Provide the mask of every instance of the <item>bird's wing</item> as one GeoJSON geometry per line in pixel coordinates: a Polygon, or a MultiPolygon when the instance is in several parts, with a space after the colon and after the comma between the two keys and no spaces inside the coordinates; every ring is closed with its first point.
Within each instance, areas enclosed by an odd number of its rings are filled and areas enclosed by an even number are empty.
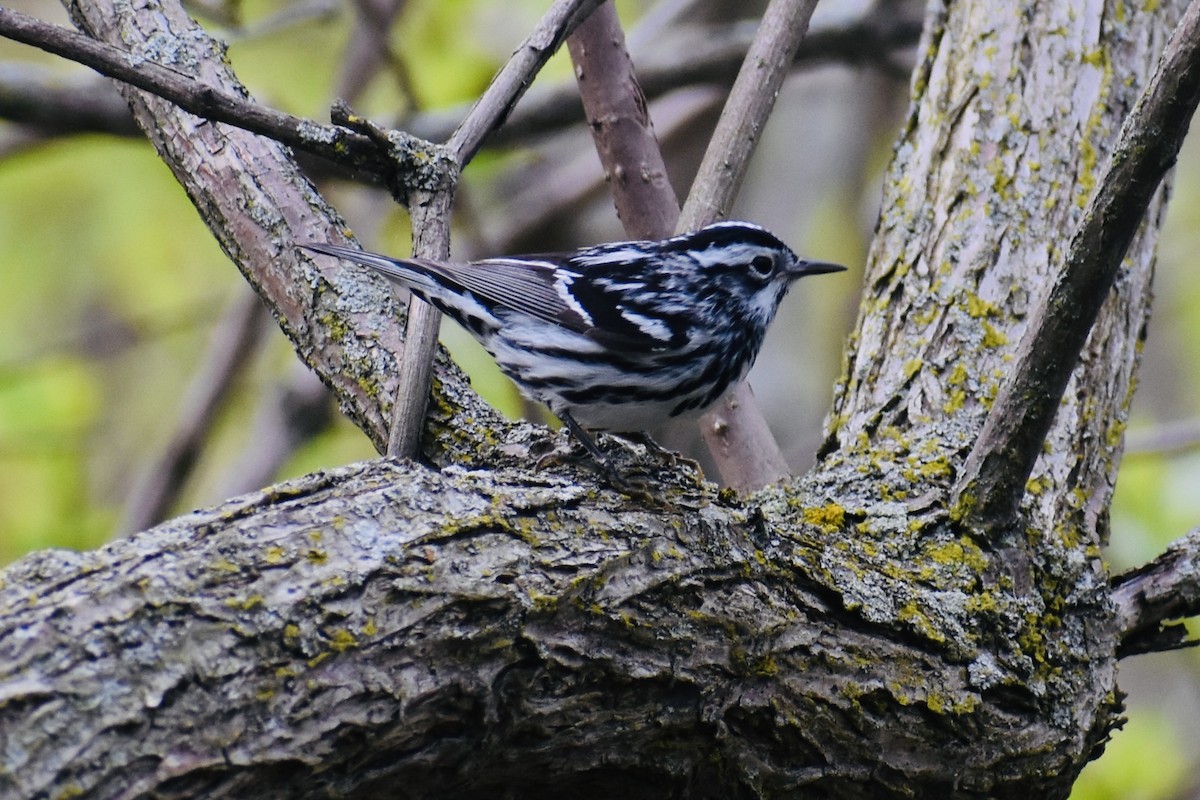
{"type": "Polygon", "coordinates": [[[607,347],[628,352],[650,352],[681,345],[679,332],[639,310],[636,304],[625,302],[619,288],[581,273],[573,254],[542,254],[509,258],[496,258],[464,263],[442,263],[420,262],[429,269],[438,270],[479,297],[495,304],[560,326],[583,335],[607,347]]]}
{"type": "Polygon", "coordinates": [[[397,259],[337,245],[314,244],[304,246],[310,250],[354,261],[372,268],[391,280],[421,293],[431,292],[445,301],[447,294],[465,289],[485,304],[527,315],[588,337],[608,347],[635,352],[647,352],[678,344],[676,334],[646,316],[624,306],[615,292],[596,282],[587,280],[574,267],[571,254],[547,254],[464,262],[442,262],[417,258],[397,259]]]}
{"type": "Polygon", "coordinates": [[[443,276],[471,292],[485,302],[542,320],[581,334],[588,334],[594,325],[590,315],[573,303],[567,286],[573,276],[560,269],[565,260],[553,255],[515,258],[497,258],[464,263],[416,261],[424,267],[443,276]]]}

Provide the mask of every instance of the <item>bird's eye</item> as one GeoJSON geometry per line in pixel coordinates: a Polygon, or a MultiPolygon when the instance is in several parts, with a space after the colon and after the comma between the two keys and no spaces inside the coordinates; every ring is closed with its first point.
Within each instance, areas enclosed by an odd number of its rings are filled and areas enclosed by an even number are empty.
{"type": "Polygon", "coordinates": [[[752,274],[757,278],[764,279],[770,276],[774,269],[774,261],[770,256],[764,255],[760,255],[753,258],[750,262],[749,267],[752,274]]]}

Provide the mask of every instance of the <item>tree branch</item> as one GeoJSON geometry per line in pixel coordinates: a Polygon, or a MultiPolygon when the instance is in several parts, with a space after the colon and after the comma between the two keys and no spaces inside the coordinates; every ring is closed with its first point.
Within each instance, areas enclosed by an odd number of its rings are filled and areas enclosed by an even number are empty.
{"type": "Polygon", "coordinates": [[[678,200],[669,179],[648,111],[647,103],[625,45],[625,38],[613,2],[605,2],[568,40],[568,47],[575,66],[576,79],[590,129],[618,215],[631,239],[661,239],[673,234],[679,215],[678,200]]]}
{"type": "Polygon", "coordinates": [[[1162,177],[1172,167],[1200,98],[1200,2],[1192,1],[1176,28],[1151,80],[1122,127],[1121,134],[1069,246],[1062,265],[1020,342],[1015,360],[961,471],[954,491],[958,508],[972,524],[986,530],[1007,527],[1025,492],[1027,482],[1084,345],[1162,177]]]}
{"type": "MultiPolygon", "coordinates": [[[[387,283],[364,276],[360,270],[337,263],[318,268],[296,251],[293,242],[344,238],[345,224],[318,197],[297,170],[289,154],[271,140],[196,118],[172,103],[121,85],[136,118],[183,186],[224,249],[271,310],[303,360],[333,389],[344,412],[356,422],[382,451],[386,437],[386,399],[394,395],[395,365],[403,348],[395,321],[404,318],[387,283]]],[[[221,59],[221,49],[173,3],[162,3],[155,15],[143,15],[127,5],[98,1],[72,7],[78,22],[97,39],[121,43],[122,58],[144,66],[150,62],[139,54],[147,50],[189,65],[197,80],[229,97],[244,93],[221,59]]],[[[442,364],[445,385],[463,382],[459,401],[472,406],[465,382],[447,362],[442,364]]],[[[492,416],[481,403],[470,415],[484,421],[492,416]]],[[[446,410],[461,407],[447,401],[446,410]]],[[[12,19],[6,10],[0,18],[12,19]]]]}
{"type": "Polygon", "coordinates": [[[1149,563],[1114,578],[1112,582],[1117,633],[1121,642],[1121,656],[1199,645],[1182,625],[1166,625],[1168,621],[1200,615],[1200,526],[1170,545],[1166,551],[1149,563]]]}
{"type": "MultiPolygon", "coordinates": [[[[693,31],[671,39],[643,52],[635,51],[639,84],[650,101],[688,85],[707,84],[731,87],[753,41],[753,34],[744,30],[695,25],[693,31]]],[[[797,49],[792,68],[831,62],[878,64],[881,59],[894,57],[897,50],[914,46],[921,31],[921,13],[911,13],[908,5],[887,2],[870,10],[863,18],[840,27],[812,30],[797,49]]],[[[578,123],[581,113],[578,86],[566,82],[544,88],[533,87],[491,141],[496,144],[512,144],[578,123]]],[[[404,121],[404,127],[416,135],[433,140],[446,139],[466,110],[457,107],[415,115],[404,121]]]]}
{"type": "MultiPolygon", "coordinates": [[[[453,200],[453,185],[457,176],[479,149],[487,135],[500,125],[545,63],[571,32],[603,0],[556,0],[529,36],[496,76],[443,148],[457,172],[439,186],[422,191],[410,200],[413,229],[413,256],[443,261],[450,256],[450,216],[453,200]]],[[[407,350],[398,377],[398,387],[389,434],[387,453],[392,456],[410,457],[418,451],[426,418],[433,364],[441,316],[437,310],[414,295],[409,302],[406,335],[407,350]]]]}
{"type": "MultiPolygon", "coordinates": [[[[134,121],[124,100],[113,88],[110,82],[95,74],[83,72],[65,83],[60,72],[34,63],[22,64],[8,63],[0,65],[0,117],[36,129],[44,135],[60,135],[81,132],[97,132],[123,136],[143,136],[134,121]]],[[[5,21],[4,13],[0,10],[0,25],[5,21]]]]}
{"type": "MultiPolygon", "coordinates": [[[[124,101],[111,84],[98,79],[64,87],[58,74],[48,81],[30,67],[0,69],[0,117],[31,126],[51,135],[92,132],[141,137],[124,101]]],[[[639,59],[639,83],[651,101],[669,92],[698,83],[731,86],[753,38],[747,32],[702,29],[684,38],[684,45],[652,49],[639,59]]],[[[920,14],[908,14],[908,5],[888,3],[859,20],[840,27],[812,31],[797,51],[793,67],[833,61],[874,64],[915,43],[921,27],[920,14]]],[[[578,86],[565,83],[541,90],[534,86],[490,139],[493,144],[510,144],[578,123],[581,113],[578,86]]],[[[469,111],[470,104],[416,114],[405,119],[402,128],[428,141],[447,141],[469,111]]],[[[144,68],[145,62],[129,64],[123,50],[105,51],[141,76],[139,87],[176,101],[188,109],[186,97],[199,91],[188,76],[170,73],[167,84],[158,83],[154,67],[144,68]]],[[[380,184],[385,164],[369,162],[354,170],[331,161],[337,149],[324,146],[318,142],[290,142],[297,150],[321,157],[324,169],[334,168],[350,179],[380,184]]],[[[305,123],[322,130],[320,123],[280,114],[282,133],[274,129],[257,131],[273,137],[305,123]]],[[[225,122],[253,130],[236,110],[225,122]]],[[[381,156],[363,143],[358,156],[379,160],[381,156]]],[[[68,40],[59,54],[78,62],[68,40]]],[[[92,67],[107,76],[107,61],[92,67]]],[[[49,26],[69,38],[79,34],[49,26]]],[[[40,47],[39,41],[25,42],[40,47]]]]}
{"type": "Polygon", "coordinates": [[[299,118],[260,105],[247,98],[244,88],[237,86],[237,94],[194,78],[169,66],[157,62],[149,55],[139,56],[129,51],[6,8],[0,8],[0,35],[83,64],[102,74],[164,98],[185,111],[214,121],[227,123],[355,169],[384,175],[391,174],[394,165],[366,138],[341,128],[299,118]]]}
{"type": "Polygon", "coordinates": [[[497,75],[447,142],[447,146],[461,165],[469,162],[488,135],[502,124],[541,68],[566,39],[604,0],[557,0],[523,44],[497,75]]]}
{"type": "MultiPolygon", "coordinates": [[[[975,592],[976,576],[959,565],[911,582],[922,566],[897,564],[889,576],[875,570],[859,529],[804,521],[805,507],[762,497],[762,506],[725,505],[712,488],[667,471],[653,476],[671,505],[653,511],[566,477],[515,469],[440,471],[384,460],[311,475],[176,520],[89,554],[47,550],[0,573],[0,795],[32,798],[72,792],[99,799],[121,796],[371,797],[401,787],[406,797],[658,797],[702,793],[708,796],[912,796],[912,785],[945,786],[944,797],[1052,795],[1068,784],[1093,690],[1023,689],[1033,670],[1016,644],[1026,610],[1003,603],[983,620],[936,600],[941,593],[975,592]],[[920,784],[945,771],[951,759],[955,782],[920,784]]],[[[832,486],[793,487],[819,494],[832,486]]]]}
{"type": "Polygon", "coordinates": [[[269,331],[270,318],[258,295],[243,289],[218,322],[204,360],[193,377],[185,394],[179,419],[169,440],[158,456],[145,465],[125,502],[121,520],[113,535],[120,536],[143,530],[163,520],[175,502],[192,471],[219,412],[229,398],[235,383],[269,331]]]}
{"type": "MultiPolygon", "coordinates": [[[[969,299],[936,293],[992,281],[1017,286],[1050,236],[1039,226],[1067,205],[1068,165],[1079,140],[1050,131],[1039,144],[1056,158],[1012,179],[1040,212],[1010,240],[994,215],[1023,209],[998,189],[978,196],[988,216],[967,205],[993,177],[968,144],[997,147],[996,127],[1009,138],[994,158],[1023,152],[1031,114],[1071,101],[1088,120],[1083,142],[1100,150],[1112,139],[1104,123],[1146,80],[1153,37],[1172,12],[1163,5],[1099,25],[1099,8],[1075,28],[1058,24],[1061,6],[1029,1],[1019,14],[982,15],[960,4],[934,5],[909,119],[887,189],[865,302],[832,436],[847,438],[809,475],[740,499],[651,464],[662,503],[653,508],[600,489],[570,467],[529,470],[540,433],[493,419],[485,435],[467,417],[487,413],[447,364],[430,417],[445,469],[382,461],[309,476],[88,553],[38,553],[0,573],[0,795],[369,796],[400,790],[419,797],[598,796],[1065,797],[1082,764],[1102,746],[1117,717],[1112,606],[1082,481],[1110,482],[1102,436],[1071,436],[1070,460],[1052,463],[1015,541],[999,545],[946,518],[937,503],[949,491],[953,449],[978,428],[965,399],[936,395],[944,385],[987,396],[986,375],[936,372],[980,358],[952,336],[1024,314],[1020,291],[969,299]],[[1127,58],[1083,101],[1078,70],[1028,70],[1025,97],[992,75],[1030,58],[1059,58],[1096,30],[1127,58]],[[972,118],[974,97],[1001,113],[972,118]],[[968,71],[946,56],[970,56],[968,71]]],[[[227,249],[269,300],[302,356],[321,369],[354,413],[385,397],[398,343],[379,322],[397,312],[380,283],[297,261],[291,238],[337,237],[338,224],[271,143],[192,118],[165,103],[129,90],[136,114],[227,249]]],[[[216,51],[170,2],[144,20],[127,4],[94,0],[72,7],[103,38],[175,38],[212,83],[232,82],[216,51]]],[[[1129,358],[1093,360],[1079,393],[1089,394],[1088,431],[1108,429],[1127,390],[1129,358]]],[[[1144,317],[1145,292],[1125,291],[1106,340],[1130,348],[1144,317]]]]}
{"type": "MultiPolygon", "coordinates": [[[[313,128],[302,120],[262,108],[249,101],[183,76],[175,70],[148,60],[131,58],[129,52],[4,9],[0,9],[0,33],[78,60],[112,76],[149,91],[164,89],[164,97],[183,109],[217,120],[243,125],[246,129],[272,136],[298,147],[311,148],[313,128]]],[[[601,0],[559,0],[500,73],[447,144],[444,151],[454,157],[459,170],[476,151],[488,133],[498,126],[539,69],[571,30],[601,0]]],[[[427,400],[439,316],[422,302],[414,318],[408,319],[409,348],[398,379],[387,450],[394,454],[411,455],[418,446],[427,400]]],[[[420,159],[425,173],[436,160],[419,158],[433,147],[396,134],[386,136],[391,147],[377,148],[379,142],[338,127],[316,126],[321,129],[319,151],[329,156],[346,146],[350,162],[362,168],[369,148],[371,162],[393,178],[388,183],[394,187],[409,179],[404,166],[420,159]]],[[[428,223],[430,234],[414,238],[415,255],[444,259],[449,253],[448,237],[432,235],[433,223],[428,223]]],[[[432,195],[449,190],[447,176],[429,178],[416,201],[423,208],[433,202],[441,213],[448,213],[450,198],[432,199],[432,195]]]]}
{"type": "Polygon", "coordinates": [[[1125,444],[1125,452],[1127,456],[1140,455],[1163,455],[1180,454],[1200,447],[1200,416],[1160,423],[1146,429],[1131,431],[1127,436],[1125,444]]]}
{"type": "Polygon", "coordinates": [[[692,230],[727,216],[747,171],[750,158],[773,107],[784,78],[807,29],[809,20],[816,5],[815,0],[772,0],[765,13],[733,87],[681,215],[680,230],[692,230]]]}
{"type": "MultiPolygon", "coordinates": [[[[749,160],[808,25],[816,0],[771,0],[743,64],[682,211],[678,226],[680,230],[692,230],[727,215],[748,167],[749,160]]],[[[746,383],[730,388],[719,406],[705,414],[700,429],[724,483],[739,490],[758,488],[787,475],[787,464],[746,383]]]]}
{"type": "Polygon", "coordinates": [[[254,434],[231,461],[232,466],[222,474],[212,496],[219,498],[231,497],[259,489],[279,479],[280,470],[300,447],[331,427],[336,414],[330,393],[311,371],[299,362],[294,362],[288,372],[271,385],[260,397],[248,428],[254,434]]]}

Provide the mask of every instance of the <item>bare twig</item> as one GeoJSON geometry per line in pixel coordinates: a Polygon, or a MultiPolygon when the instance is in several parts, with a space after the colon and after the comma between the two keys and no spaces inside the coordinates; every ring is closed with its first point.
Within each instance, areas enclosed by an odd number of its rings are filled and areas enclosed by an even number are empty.
{"type": "MultiPolygon", "coordinates": [[[[461,170],[478,151],[486,137],[501,124],[541,68],[567,37],[602,0],[557,0],[532,32],[500,71],[444,146],[444,150],[461,170]]],[[[415,296],[409,302],[405,356],[401,368],[389,435],[388,455],[408,458],[418,450],[429,394],[432,366],[441,314],[415,296]]],[[[449,221],[453,192],[452,184],[432,192],[422,192],[409,201],[413,230],[413,255],[423,258],[444,259],[449,256],[449,221]]]]}
{"type": "Polygon", "coordinates": [[[411,104],[415,96],[404,63],[391,51],[389,34],[395,22],[407,4],[406,0],[354,0],[355,21],[349,44],[343,51],[342,64],[335,95],[353,101],[357,98],[383,66],[387,66],[397,79],[397,83],[403,97],[411,104]]]}
{"type": "Polygon", "coordinates": [[[257,350],[271,320],[259,297],[251,292],[241,292],[218,324],[203,364],[196,373],[186,393],[179,421],[169,442],[139,477],[126,500],[121,520],[113,535],[122,536],[142,530],[164,519],[178,497],[195,464],[202,445],[222,407],[230,395],[236,380],[257,350]]]}
{"type": "Polygon", "coordinates": [[[807,29],[808,21],[816,5],[816,0],[773,0],[769,5],[745,59],[684,207],[680,221],[681,229],[690,230],[726,216],[748,168],[749,161],[799,44],[807,29]]]}
{"type": "Polygon", "coordinates": [[[100,73],[159,96],[191,113],[211,120],[228,123],[336,162],[371,173],[390,174],[395,164],[367,138],[341,128],[295,117],[263,106],[245,97],[220,90],[173,69],[114,46],[5,8],[0,8],[0,35],[84,64],[100,73]]]}
{"type": "Polygon", "coordinates": [[[292,366],[283,382],[267,391],[260,400],[249,428],[253,433],[229,469],[224,471],[213,494],[218,497],[231,497],[265,486],[278,477],[280,469],[299,447],[329,427],[335,416],[331,393],[312,371],[297,361],[292,366]]]}
{"type": "Polygon", "coordinates": [[[1159,183],[1174,163],[1200,97],[1200,1],[1192,0],[1174,32],[1152,79],[1123,125],[1118,141],[1072,238],[1062,266],[1022,338],[1011,370],[963,467],[955,488],[956,508],[972,524],[986,530],[1009,523],[1024,493],[1026,484],[1084,344],[1159,183]]]}
{"type": "Polygon", "coordinates": [[[1160,424],[1145,430],[1127,432],[1124,450],[1126,457],[1144,455],[1178,454],[1200,448],[1200,416],[1160,424]]]}
{"type": "Polygon", "coordinates": [[[500,71],[446,143],[459,165],[465,165],[476,153],[486,137],[502,124],[543,65],[565,40],[604,0],[557,0],[539,22],[537,26],[500,71]]]}
{"type": "MultiPolygon", "coordinates": [[[[100,132],[126,136],[141,136],[118,92],[108,82],[83,83],[60,90],[61,77],[43,81],[38,75],[0,70],[0,118],[30,124],[51,135],[79,132],[100,132]]],[[[639,60],[640,85],[651,100],[682,87],[698,83],[731,85],[751,40],[750,35],[737,29],[702,31],[686,38],[687,56],[680,55],[679,46],[651,51],[639,60]]],[[[862,20],[841,27],[811,32],[797,52],[793,66],[835,61],[872,64],[886,63],[898,49],[914,45],[922,24],[918,15],[877,10],[862,20]]],[[[581,114],[578,89],[573,83],[562,83],[542,90],[532,89],[492,138],[494,144],[509,143],[577,124],[581,114]]],[[[415,136],[433,141],[447,140],[470,108],[465,106],[420,113],[406,118],[403,127],[415,136]]],[[[142,74],[142,87],[193,111],[185,97],[196,91],[193,79],[172,73],[166,86],[156,83],[157,71],[153,66],[143,69],[144,61],[131,67],[142,74]]],[[[378,184],[381,166],[365,161],[346,175],[356,180],[378,184]]],[[[287,141],[295,147],[327,159],[333,157],[317,138],[316,142],[287,141]]],[[[325,131],[323,125],[283,115],[278,116],[284,131],[303,122],[316,131],[325,131]]],[[[272,131],[248,127],[236,113],[222,121],[270,135],[272,131]]],[[[108,52],[128,62],[128,54],[117,47],[108,52]]],[[[356,156],[379,158],[378,152],[354,150],[356,156]]],[[[341,95],[353,100],[353,92],[338,90],[341,95]]],[[[101,66],[90,65],[103,74],[112,74],[101,66]]],[[[69,51],[58,53],[79,62],[69,51]]]]}
{"type": "MultiPolygon", "coordinates": [[[[296,362],[287,386],[277,386],[265,394],[250,426],[252,437],[224,479],[218,497],[230,497],[268,484],[294,450],[326,426],[332,418],[331,394],[311,370],[296,362]]],[[[133,533],[161,520],[176,501],[204,445],[204,428],[196,429],[196,414],[187,414],[180,422],[186,428],[175,431],[164,453],[155,459],[125,504],[125,519],[119,534],[133,533]],[[190,444],[180,447],[181,440],[190,444]]],[[[366,43],[348,48],[357,57],[342,75],[342,95],[355,96],[385,60],[377,56],[379,48],[386,48],[386,30],[403,0],[383,0],[389,7],[361,9],[365,5],[379,0],[363,0],[359,7],[363,15],[374,12],[378,18],[365,25],[360,21],[353,35],[366,39],[366,43]],[[348,81],[357,81],[357,86],[348,85],[348,81]]],[[[234,355],[227,340],[238,335],[239,312],[248,302],[261,309],[261,303],[251,294],[225,318],[232,329],[217,335],[191,389],[192,393],[225,392],[233,380],[212,383],[213,360],[234,355]]],[[[134,126],[125,101],[114,91],[110,95],[119,101],[129,125],[134,126]]],[[[248,333],[260,339],[264,329],[258,326],[248,333]]],[[[209,414],[204,427],[210,428],[213,414],[209,414]]],[[[197,409],[202,403],[189,401],[190,406],[197,409]]],[[[247,350],[256,342],[246,342],[247,350]]],[[[100,77],[103,87],[110,84],[100,77]]],[[[210,402],[215,410],[217,398],[210,402]]]]}
{"type": "MultiPolygon", "coordinates": [[[[749,160],[816,5],[816,0],[771,0],[748,53],[694,183],[679,222],[679,230],[692,230],[726,215],[745,175],[749,160]]],[[[787,471],[786,462],[747,386],[743,383],[729,391],[720,405],[705,416],[700,429],[724,483],[738,489],[754,489],[783,477],[787,471]]]]}
{"type": "Polygon", "coordinates": [[[133,119],[125,102],[106,79],[91,73],[81,73],[65,81],[60,71],[50,69],[39,64],[23,64],[7,63],[0,66],[0,118],[30,126],[49,136],[80,132],[97,132],[127,136],[142,136],[133,119]]]}
{"type": "MultiPolygon", "coordinates": [[[[732,86],[754,36],[740,28],[731,29],[697,25],[694,32],[672,38],[644,54],[630,48],[638,67],[639,82],[647,98],[654,99],[685,86],[700,84],[732,86]]],[[[891,3],[871,11],[862,19],[839,27],[811,31],[796,53],[792,68],[836,62],[874,66],[899,79],[907,79],[907,71],[892,66],[899,50],[914,46],[921,32],[921,13],[910,13],[907,4],[897,8],[891,3]]],[[[580,116],[580,101],[576,85],[565,82],[544,88],[534,87],[491,141],[495,144],[508,144],[578,123],[580,116]]],[[[463,113],[463,109],[453,108],[418,114],[405,121],[404,128],[418,136],[433,140],[446,139],[463,113]]]]}
{"type": "Polygon", "coordinates": [[[1113,601],[1115,608],[1115,620],[1123,655],[1166,650],[1195,644],[1183,627],[1166,623],[1200,614],[1200,528],[1195,528],[1148,564],[1113,578],[1113,601]]]}
{"type": "Polygon", "coordinates": [[[606,2],[567,40],[588,122],[618,214],[627,235],[635,239],[657,239],[671,235],[679,218],[679,203],[669,179],[648,112],[646,102],[624,44],[624,36],[613,2],[606,2]]]}
{"type": "MultiPolygon", "coordinates": [[[[515,197],[506,211],[503,229],[492,233],[487,237],[493,252],[514,252],[520,250],[527,237],[555,220],[568,216],[584,202],[604,189],[603,175],[596,169],[595,154],[585,151],[580,151],[565,160],[552,162],[541,169],[536,185],[528,187],[515,197]]],[[[679,91],[651,104],[650,112],[659,140],[667,145],[666,150],[670,152],[669,142],[692,136],[698,122],[714,115],[727,94],[716,87],[708,86],[679,91]]]]}

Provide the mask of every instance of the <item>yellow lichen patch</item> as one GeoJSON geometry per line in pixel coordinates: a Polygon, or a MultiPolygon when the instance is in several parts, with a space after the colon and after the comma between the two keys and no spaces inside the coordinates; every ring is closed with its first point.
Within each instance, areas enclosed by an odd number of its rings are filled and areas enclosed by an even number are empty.
{"type": "Polygon", "coordinates": [[[963,384],[967,380],[968,374],[965,365],[960,362],[956,365],[947,378],[948,385],[953,386],[958,386],[963,384]]]}
{"type": "Polygon", "coordinates": [[[1027,615],[1026,620],[1028,626],[1017,637],[1018,644],[1024,654],[1038,664],[1045,664],[1047,660],[1047,653],[1045,639],[1041,631],[1037,626],[1039,621],[1035,615],[1027,615]]]}
{"type": "Polygon", "coordinates": [[[1115,420],[1109,425],[1105,435],[1105,443],[1110,448],[1117,448],[1121,443],[1126,426],[1126,422],[1119,420],[1115,420]]]}
{"type": "Polygon", "coordinates": [[[983,592],[969,597],[966,603],[966,609],[969,613],[976,614],[993,614],[997,612],[999,607],[995,597],[991,592],[983,592]]]}
{"type": "Polygon", "coordinates": [[[779,671],[778,664],[772,655],[768,654],[755,660],[752,668],[755,675],[766,678],[775,676],[779,671]]]}
{"type": "Polygon", "coordinates": [[[1025,488],[1027,493],[1034,496],[1040,496],[1049,486],[1051,481],[1046,477],[1041,477],[1031,478],[1027,480],[1025,488]]]}
{"type": "Polygon", "coordinates": [[[264,599],[262,595],[254,594],[244,598],[228,598],[224,601],[224,605],[230,608],[242,610],[250,610],[264,604],[264,599]]]}
{"type": "Polygon", "coordinates": [[[943,405],[943,411],[948,414],[953,413],[962,409],[965,403],[966,393],[962,388],[952,390],[949,397],[943,405]]]}
{"type": "Polygon", "coordinates": [[[920,464],[916,471],[917,476],[923,479],[934,479],[947,477],[951,475],[952,469],[949,459],[944,453],[920,464]]]}
{"type": "Polygon", "coordinates": [[[845,520],[845,509],[837,503],[832,502],[820,507],[806,507],[803,511],[803,519],[808,524],[819,526],[825,532],[833,532],[841,528],[845,520]]]}
{"type": "Polygon", "coordinates": [[[983,324],[984,330],[983,346],[989,348],[997,348],[1007,344],[1008,338],[1004,333],[985,320],[983,324]]]}
{"type": "Polygon", "coordinates": [[[978,699],[975,695],[967,694],[960,698],[956,698],[940,692],[931,692],[926,698],[926,704],[931,712],[942,715],[946,714],[961,715],[973,712],[978,707],[978,699]]]}
{"type": "Polygon", "coordinates": [[[267,563],[272,564],[277,564],[284,560],[285,550],[279,546],[272,546],[267,548],[265,555],[267,563]]]}
{"type": "Polygon", "coordinates": [[[981,572],[987,567],[987,559],[983,552],[976,544],[966,537],[960,537],[955,540],[933,544],[926,549],[926,554],[928,558],[936,563],[944,565],[963,565],[977,573],[981,572]]]}
{"type": "Polygon", "coordinates": [[[950,518],[954,521],[961,521],[967,517],[978,503],[978,499],[975,494],[969,491],[960,492],[958,501],[950,509],[950,518]]]}
{"type": "Polygon", "coordinates": [[[529,598],[531,602],[531,609],[536,612],[542,613],[554,611],[557,607],[558,603],[558,597],[551,595],[540,593],[531,589],[529,592],[529,598]]]}
{"type": "Polygon", "coordinates": [[[931,641],[940,643],[945,641],[945,635],[935,627],[927,614],[920,609],[915,602],[910,601],[898,609],[897,616],[900,621],[908,623],[917,631],[931,641]]]}
{"type": "Polygon", "coordinates": [[[358,645],[358,640],[351,632],[345,629],[336,629],[331,636],[331,647],[338,652],[343,652],[358,645]]]}

